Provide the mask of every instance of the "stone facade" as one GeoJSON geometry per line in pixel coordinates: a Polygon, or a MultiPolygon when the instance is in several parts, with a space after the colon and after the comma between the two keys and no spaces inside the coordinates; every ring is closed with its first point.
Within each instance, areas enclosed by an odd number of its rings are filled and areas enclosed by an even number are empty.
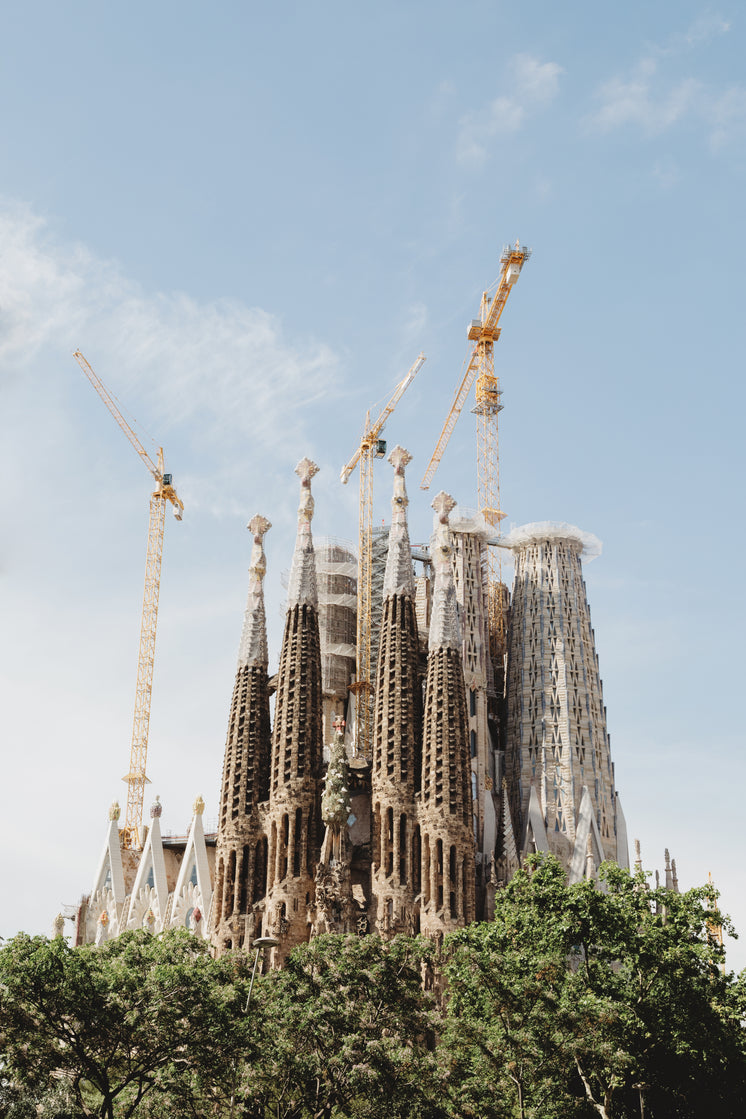
{"type": "MultiPolygon", "coordinates": [[[[178,841],[161,838],[158,803],[142,851],[124,850],[114,811],[92,893],[78,912],[78,942],[102,940],[127,928],[184,926],[211,940],[216,952],[248,948],[260,934],[277,940],[269,961],[279,967],[293,947],[323,932],[442,935],[492,912],[495,891],[533,850],[555,852],[573,880],[594,874],[605,857],[627,866],[626,831],[614,780],[598,666],[580,559],[594,549],[594,539],[567,525],[530,525],[499,541],[514,551],[516,568],[512,602],[501,584],[502,619],[509,619],[507,679],[493,670],[486,553],[495,541],[483,518],[459,512],[448,493],[434,499],[435,530],[431,545],[413,553],[423,572],[415,578],[407,524],[406,451],[397,446],[388,458],[394,468],[392,514],[380,590],[371,758],[356,755],[346,736],[339,682],[324,686],[311,485],[318,468],[306,458],[298,464],[301,498],[277,677],[269,675],[263,590],[265,517],[253,517],[249,587],[224,753],[217,837],[204,836],[200,798],[188,837],[178,841]],[[274,714],[270,719],[270,690],[275,689],[274,714]]],[[[338,583],[324,584],[325,606],[351,608],[351,557],[334,553],[338,583]]],[[[349,649],[326,634],[324,649],[350,661],[349,649]]]]}
{"type": "Polygon", "coordinates": [[[512,819],[522,828],[523,850],[551,850],[568,866],[571,881],[586,875],[589,852],[595,867],[605,858],[627,865],[626,834],[615,788],[600,675],[580,559],[601,549],[597,539],[571,526],[544,522],[515,529],[507,541],[514,551],[516,567],[511,612],[508,665],[506,762],[512,819]]]}

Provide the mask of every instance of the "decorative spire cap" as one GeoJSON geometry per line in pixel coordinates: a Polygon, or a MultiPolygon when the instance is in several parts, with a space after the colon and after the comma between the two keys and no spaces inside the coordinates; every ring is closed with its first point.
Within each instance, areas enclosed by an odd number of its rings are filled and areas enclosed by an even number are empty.
{"type": "Polygon", "coordinates": [[[250,665],[266,666],[268,662],[265,609],[263,591],[263,580],[266,573],[266,559],[263,548],[263,537],[272,526],[264,516],[257,514],[250,521],[247,527],[252,534],[253,540],[249,571],[249,588],[238,659],[238,669],[250,665]]]}
{"type": "Polygon", "coordinates": [[[114,800],[111,805],[109,809],[108,817],[110,821],[115,821],[119,819],[121,811],[119,803],[117,800],[114,800]]]}
{"type": "Polygon", "coordinates": [[[318,606],[315,560],[311,530],[311,522],[314,511],[314,502],[311,491],[311,481],[320,468],[308,458],[303,458],[294,469],[301,479],[301,493],[298,514],[298,530],[291,568],[288,589],[287,609],[291,609],[297,605],[305,605],[318,606]]]}
{"type": "Polygon", "coordinates": [[[160,797],[157,795],[154,802],[150,808],[150,815],[153,819],[161,817],[162,811],[162,805],[160,801],[160,797]]]}
{"type": "Polygon", "coordinates": [[[198,795],[193,805],[193,811],[196,816],[202,816],[205,808],[205,802],[202,796],[198,795]]]}
{"type": "Polygon", "coordinates": [[[451,535],[448,521],[449,515],[456,503],[452,496],[442,491],[433,499],[432,506],[436,512],[436,530],[431,552],[435,574],[432,611],[429,635],[429,649],[448,648],[461,650],[461,631],[453,572],[451,535]]]}
{"type": "Polygon", "coordinates": [[[406,449],[398,445],[388,455],[388,460],[394,468],[394,482],[392,502],[392,521],[389,536],[387,558],[383,586],[383,599],[397,594],[414,597],[415,587],[406,511],[409,503],[405,483],[405,469],[412,457],[406,449]]]}

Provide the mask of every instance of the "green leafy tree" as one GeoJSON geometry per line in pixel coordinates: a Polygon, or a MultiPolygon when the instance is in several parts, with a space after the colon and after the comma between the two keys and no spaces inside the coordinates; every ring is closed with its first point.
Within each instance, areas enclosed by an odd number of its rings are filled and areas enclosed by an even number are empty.
{"type": "Polygon", "coordinates": [[[425,942],[400,936],[386,942],[375,936],[324,935],[293,951],[283,970],[264,977],[253,993],[262,1008],[261,1020],[267,1032],[262,1036],[262,1059],[249,1070],[244,1115],[280,1119],[329,1119],[422,1116],[442,1114],[436,1102],[436,1068],[433,1055],[434,999],[423,989],[422,970],[433,949],[425,942]]]}
{"type": "Polygon", "coordinates": [[[246,985],[243,963],[228,957],[214,961],[202,943],[182,929],[155,936],[138,929],[99,946],[72,948],[61,938],[50,940],[21,934],[0,948],[0,1056],[9,1091],[37,1101],[47,1114],[54,1114],[49,1085],[72,1101],[71,1115],[120,1119],[144,1113],[202,1115],[206,1107],[218,1111],[235,1091],[240,1061],[253,1056],[252,1034],[242,1008],[246,985]]]}
{"type": "Polygon", "coordinates": [[[568,887],[562,868],[555,859],[536,857],[497,896],[494,923],[470,926],[448,938],[446,972],[449,996],[441,1053],[447,1072],[452,1111],[459,1115],[553,1119],[573,1115],[597,1115],[604,1119],[651,1115],[655,1117],[743,1116],[746,1075],[746,1039],[743,1028],[744,984],[723,972],[723,952],[712,933],[714,893],[707,887],[680,895],[664,889],[648,890],[645,879],[608,864],[602,868],[600,888],[588,880],[568,887]]]}

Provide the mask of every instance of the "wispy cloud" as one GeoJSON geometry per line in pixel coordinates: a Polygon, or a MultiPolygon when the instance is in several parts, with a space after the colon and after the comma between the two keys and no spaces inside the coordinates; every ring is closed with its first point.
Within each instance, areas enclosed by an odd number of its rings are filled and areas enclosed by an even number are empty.
{"type": "Polygon", "coordinates": [[[303,427],[305,410],[331,387],[337,376],[337,357],[328,345],[313,339],[287,340],[280,319],[266,311],[231,301],[200,302],[183,293],[148,293],[126,278],[115,263],[100,260],[82,246],[59,243],[41,218],[26,208],[0,202],[0,363],[8,377],[25,379],[43,352],[68,356],[78,345],[106,381],[108,370],[116,370],[116,383],[123,395],[133,385],[155,415],[161,430],[172,425],[194,423],[204,441],[248,440],[269,449],[294,436],[303,427]]]}
{"type": "Polygon", "coordinates": [[[661,53],[678,53],[712,41],[713,39],[729,32],[732,24],[717,13],[705,12],[696,18],[684,32],[675,32],[666,43],[656,49],[661,53]]]}
{"type": "Polygon", "coordinates": [[[742,139],[746,133],[746,88],[742,85],[734,85],[719,96],[714,98],[708,109],[708,115],[710,127],[710,142],[713,149],[721,149],[735,139],[742,139]]]}
{"type": "Polygon", "coordinates": [[[684,117],[692,109],[701,90],[701,83],[693,78],[684,79],[669,86],[659,80],[657,63],[650,57],[640,62],[631,76],[626,79],[616,77],[604,83],[596,94],[601,106],[590,116],[588,123],[598,131],[608,132],[625,125],[638,125],[647,135],[655,135],[669,128],[684,117]]]}
{"type": "Polygon", "coordinates": [[[530,55],[522,54],[514,57],[509,66],[509,84],[511,92],[499,95],[480,110],[471,112],[461,118],[457,149],[457,158],[462,164],[479,165],[486,159],[490,145],[499,136],[515,133],[521,129],[529,118],[554,100],[558,92],[562,67],[553,62],[542,62],[530,55]]]}
{"type": "Polygon", "coordinates": [[[722,148],[731,141],[742,136],[746,128],[746,87],[738,83],[725,90],[694,75],[682,76],[671,72],[677,58],[682,58],[730,31],[730,23],[719,15],[708,12],[699,17],[684,32],[676,32],[663,43],[648,45],[642,55],[626,75],[616,75],[601,84],[595,92],[596,107],[584,120],[589,131],[605,134],[624,127],[635,128],[648,137],[655,137],[682,123],[694,123],[704,130],[713,151],[722,148]]]}

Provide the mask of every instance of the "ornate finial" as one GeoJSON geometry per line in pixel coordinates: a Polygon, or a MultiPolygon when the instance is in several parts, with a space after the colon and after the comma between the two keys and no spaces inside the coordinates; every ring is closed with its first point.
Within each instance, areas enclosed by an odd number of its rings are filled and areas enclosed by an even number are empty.
{"type": "Polygon", "coordinates": [[[252,517],[247,526],[253,537],[253,543],[249,570],[250,574],[248,595],[238,659],[239,668],[249,665],[267,665],[268,659],[265,611],[263,593],[263,579],[266,572],[266,560],[263,548],[263,537],[271,527],[270,521],[259,513],[252,517]]]}
{"type": "Polygon", "coordinates": [[[53,924],[53,938],[61,938],[64,934],[64,916],[59,912],[54,919],[53,924]]]}
{"type": "Polygon", "coordinates": [[[117,800],[114,800],[111,805],[109,809],[108,817],[110,821],[115,821],[119,819],[121,811],[119,803],[117,800]]]}
{"type": "Polygon", "coordinates": [[[664,852],[665,866],[666,870],[670,870],[670,858],[669,849],[665,847],[664,852]]]}
{"type": "Polygon", "coordinates": [[[319,466],[305,456],[295,467],[295,471],[301,479],[301,498],[298,513],[299,525],[312,520],[314,509],[314,502],[311,492],[311,480],[319,472],[319,466]]]}
{"type": "Polygon", "coordinates": [[[431,650],[442,648],[461,649],[461,632],[453,573],[451,537],[448,521],[449,514],[456,504],[452,496],[442,491],[433,500],[432,505],[436,513],[436,532],[431,552],[435,574],[431,620],[429,635],[429,646],[431,650]]]}
{"type": "Polygon", "coordinates": [[[639,839],[634,839],[635,859],[635,871],[642,871],[641,848],[639,839]]]}
{"type": "Polygon", "coordinates": [[[162,805],[160,802],[160,797],[156,794],[155,802],[151,805],[150,810],[150,814],[151,818],[155,819],[160,817],[162,813],[162,805]]]}
{"type": "Polygon", "coordinates": [[[388,457],[388,460],[394,468],[397,474],[403,474],[405,468],[412,460],[411,454],[404,448],[398,445],[393,448],[388,457]]]}
{"type": "Polygon", "coordinates": [[[301,479],[301,494],[298,512],[298,531],[289,579],[287,604],[288,610],[300,604],[318,607],[315,560],[311,530],[311,522],[314,511],[314,500],[311,493],[311,480],[320,468],[308,458],[303,458],[294,469],[301,479]]]}
{"type": "Polygon", "coordinates": [[[257,513],[249,522],[247,527],[254,537],[249,569],[251,574],[261,581],[266,572],[266,560],[263,549],[263,537],[272,526],[270,521],[261,515],[257,513]]]}
{"type": "Polygon", "coordinates": [[[344,719],[339,715],[337,715],[332,722],[332,726],[335,733],[335,742],[344,742],[344,732],[346,724],[344,719]]]}
{"type": "Polygon", "coordinates": [[[388,550],[383,586],[383,598],[396,594],[414,597],[415,589],[411,552],[407,524],[406,511],[408,504],[404,474],[406,465],[410,462],[412,457],[406,449],[398,445],[388,455],[388,460],[395,469],[392,503],[392,522],[389,535],[388,550]]]}
{"type": "Polygon", "coordinates": [[[203,813],[205,808],[205,804],[204,800],[200,794],[194,802],[193,807],[193,811],[196,816],[201,816],[203,813]]]}
{"type": "Polygon", "coordinates": [[[455,499],[444,491],[440,491],[432,501],[432,507],[436,512],[437,517],[440,524],[448,524],[448,517],[450,513],[456,505],[455,499]]]}
{"type": "Polygon", "coordinates": [[[320,471],[318,465],[307,457],[305,457],[295,466],[295,472],[300,477],[302,485],[309,486],[311,479],[320,471]]]}
{"type": "Polygon", "coordinates": [[[679,892],[679,888],[677,872],[676,860],[672,858],[671,865],[673,889],[677,894],[679,892]]]}

